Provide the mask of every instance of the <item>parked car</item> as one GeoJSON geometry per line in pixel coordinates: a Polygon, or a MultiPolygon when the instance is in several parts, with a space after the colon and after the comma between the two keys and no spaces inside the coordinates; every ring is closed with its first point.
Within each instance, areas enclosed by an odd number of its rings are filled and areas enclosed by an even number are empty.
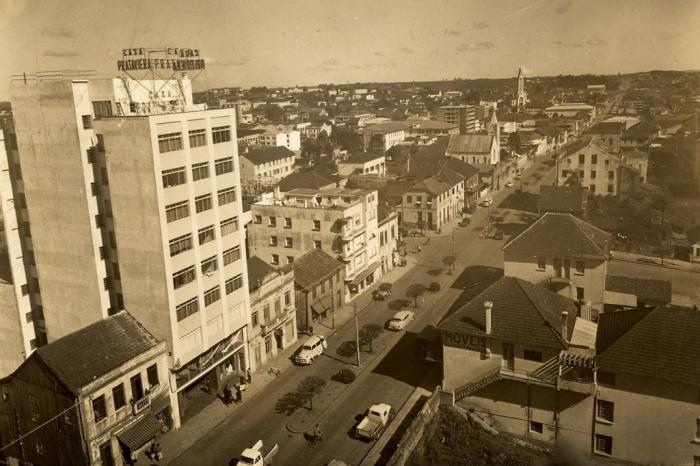
{"type": "Polygon", "coordinates": [[[388,283],[381,283],[377,289],[373,293],[373,299],[383,301],[391,295],[392,289],[392,285],[388,283]]]}
{"type": "Polygon", "coordinates": [[[276,444],[265,454],[262,453],[263,444],[262,440],[258,440],[251,448],[247,448],[243,450],[236,463],[236,466],[250,465],[251,466],[263,466],[272,464],[273,459],[279,450],[278,444],[276,444]]]}
{"type": "Polygon", "coordinates": [[[345,384],[349,384],[353,382],[356,378],[356,374],[352,370],[345,368],[339,370],[330,378],[333,380],[345,384]]]}
{"type": "Polygon", "coordinates": [[[386,428],[390,420],[392,413],[392,409],[389,404],[381,403],[370,406],[364,417],[357,426],[355,430],[355,437],[369,441],[378,439],[386,428]]]}
{"type": "Polygon", "coordinates": [[[327,347],[327,341],[323,336],[315,335],[308,338],[304,343],[295,358],[295,363],[302,365],[310,365],[314,359],[322,354],[327,347]]]}
{"type": "Polygon", "coordinates": [[[487,207],[491,205],[493,201],[493,199],[489,197],[490,198],[485,198],[481,203],[480,205],[484,207],[487,207]]]}
{"type": "Polygon", "coordinates": [[[409,322],[413,320],[415,314],[411,311],[399,311],[389,320],[388,325],[388,329],[392,330],[399,331],[403,330],[409,322]]]}
{"type": "Polygon", "coordinates": [[[458,224],[458,226],[463,227],[469,226],[471,222],[470,218],[466,217],[465,216],[458,224]]]}
{"type": "Polygon", "coordinates": [[[512,188],[514,185],[514,184],[511,180],[504,185],[508,188],[512,188]]]}

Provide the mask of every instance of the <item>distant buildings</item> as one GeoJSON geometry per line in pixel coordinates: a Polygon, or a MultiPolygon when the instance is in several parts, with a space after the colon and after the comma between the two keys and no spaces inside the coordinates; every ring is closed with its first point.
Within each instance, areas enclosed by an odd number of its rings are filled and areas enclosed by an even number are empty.
{"type": "Polygon", "coordinates": [[[594,125],[587,130],[586,133],[596,136],[609,145],[613,152],[617,152],[620,150],[622,137],[626,126],[624,122],[601,122],[594,125]]]}
{"type": "Polygon", "coordinates": [[[374,155],[370,153],[363,154],[354,154],[344,160],[337,162],[338,175],[342,177],[346,177],[354,175],[372,175],[382,177],[386,175],[386,157],[383,155],[374,155]]]}
{"type": "Polygon", "coordinates": [[[557,185],[563,185],[576,183],[588,188],[591,194],[600,195],[616,195],[618,191],[618,171],[622,162],[620,156],[612,153],[608,145],[595,136],[591,138],[586,138],[571,146],[557,158],[557,185]]]}
{"type": "Polygon", "coordinates": [[[581,216],[586,213],[589,190],[579,185],[563,186],[541,185],[538,200],[538,211],[541,216],[547,212],[558,213],[567,213],[577,216],[581,216]]]}
{"type": "Polygon", "coordinates": [[[459,125],[460,134],[465,134],[475,132],[480,129],[479,122],[477,115],[476,106],[464,105],[451,105],[449,106],[442,106],[437,109],[435,117],[438,120],[446,123],[459,125]]]}
{"type": "Polygon", "coordinates": [[[580,114],[586,115],[587,121],[591,121],[595,118],[596,112],[595,107],[582,103],[560,103],[547,107],[544,111],[547,116],[551,118],[568,117],[576,117],[580,114]]]}
{"type": "Polygon", "coordinates": [[[406,136],[406,132],[403,128],[404,125],[399,122],[388,122],[381,124],[374,124],[365,126],[363,130],[363,146],[365,151],[369,151],[374,150],[384,152],[388,151],[391,147],[404,141],[406,136]]]}
{"type": "Polygon", "coordinates": [[[295,168],[295,154],[291,150],[281,146],[270,147],[250,150],[243,152],[239,155],[241,181],[245,190],[251,185],[270,186],[293,173],[295,168]]]}
{"type": "Polygon", "coordinates": [[[269,125],[264,127],[264,132],[260,135],[259,144],[266,146],[281,146],[296,152],[301,150],[301,141],[300,132],[291,126],[279,125],[269,125]]]}
{"type": "Polygon", "coordinates": [[[498,176],[499,172],[498,167],[500,160],[500,144],[495,134],[491,133],[487,134],[464,134],[450,136],[449,142],[445,153],[446,155],[470,164],[478,168],[480,173],[479,178],[480,182],[488,184],[495,188],[498,183],[498,176]]]}

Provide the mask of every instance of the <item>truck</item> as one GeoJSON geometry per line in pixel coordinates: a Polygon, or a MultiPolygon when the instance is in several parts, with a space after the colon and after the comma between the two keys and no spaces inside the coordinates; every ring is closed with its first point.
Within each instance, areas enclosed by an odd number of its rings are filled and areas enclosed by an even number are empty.
{"type": "Polygon", "coordinates": [[[258,440],[251,448],[247,448],[242,451],[235,466],[264,466],[272,464],[273,459],[279,449],[278,444],[276,444],[265,454],[263,454],[263,444],[262,440],[258,440]]]}
{"type": "Polygon", "coordinates": [[[369,407],[365,415],[355,429],[355,437],[369,441],[378,439],[386,428],[390,420],[392,413],[392,409],[389,404],[381,403],[369,407]]]}

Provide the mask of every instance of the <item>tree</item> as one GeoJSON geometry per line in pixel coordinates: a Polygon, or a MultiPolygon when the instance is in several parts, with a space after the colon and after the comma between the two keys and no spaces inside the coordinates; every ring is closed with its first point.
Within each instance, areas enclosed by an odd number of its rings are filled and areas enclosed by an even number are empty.
{"type": "Polygon", "coordinates": [[[369,346],[369,352],[372,353],[373,351],[372,344],[375,339],[383,332],[383,328],[376,324],[365,324],[359,331],[360,344],[365,344],[369,346]]]}
{"type": "Polygon", "coordinates": [[[414,299],[414,307],[418,307],[418,297],[425,293],[426,289],[425,285],[419,284],[412,284],[408,289],[406,293],[407,297],[414,299]]]}
{"type": "Polygon", "coordinates": [[[313,411],[313,401],[314,397],[321,393],[326,384],[326,381],[316,376],[308,376],[300,382],[297,391],[302,400],[309,400],[309,409],[313,411]]]}
{"type": "Polygon", "coordinates": [[[443,264],[445,264],[448,268],[448,273],[452,274],[452,270],[454,265],[456,261],[456,257],[453,255],[448,255],[443,258],[443,264]]]}
{"type": "Polygon", "coordinates": [[[302,141],[301,146],[301,157],[306,158],[315,159],[319,157],[320,153],[320,149],[319,145],[316,140],[309,138],[302,141]]]}

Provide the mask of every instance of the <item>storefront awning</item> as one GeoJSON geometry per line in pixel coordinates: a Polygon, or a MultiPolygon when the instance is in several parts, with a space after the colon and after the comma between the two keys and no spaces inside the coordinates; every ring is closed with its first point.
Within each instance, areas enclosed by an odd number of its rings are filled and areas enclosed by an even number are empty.
{"type": "Polygon", "coordinates": [[[379,262],[374,262],[368,266],[365,270],[357,275],[354,279],[350,281],[350,286],[357,286],[373,273],[380,266],[379,262]]]}
{"type": "Polygon", "coordinates": [[[162,426],[150,413],[122,432],[116,435],[120,441],[132,452],[140,448],[155,437],[159,433],[161,432],[162,426]]]}
{"type": "Polygon", "coordinates": [[[326,295],[315,301],[311,305],[312,311],[318,315],[322,314],[331,308],[332,304],[330,296],[326,295]]]}

